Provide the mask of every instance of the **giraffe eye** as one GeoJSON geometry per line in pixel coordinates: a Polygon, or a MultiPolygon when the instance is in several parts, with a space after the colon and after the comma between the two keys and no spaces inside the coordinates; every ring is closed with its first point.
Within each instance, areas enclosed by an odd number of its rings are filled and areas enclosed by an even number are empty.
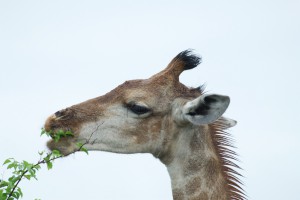
{"type": "Polygon", "coordinates": [[[134,103],[129,103],[127,106],[129,110],[130,110],[134,113],[138,115],[140,115],[150,112],[150,109],[144,106],[138,105],[134,103]]]}

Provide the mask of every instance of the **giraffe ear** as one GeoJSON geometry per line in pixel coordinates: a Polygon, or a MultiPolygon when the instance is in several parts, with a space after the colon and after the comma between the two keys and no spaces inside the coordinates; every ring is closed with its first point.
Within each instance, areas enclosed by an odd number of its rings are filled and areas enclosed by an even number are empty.
{"type": "Polygon", "coordinates": [[[224,96],[215,94],[209,94],[211,95],[205,94],[207,95],[202,95],[199,97],[191,101],[189,101],[183,106],[182,111],[183,116],[182,118],[196,125],[201,125],[208,124],[212,123],[217,120],[221,117],[228,107],[230,102],[230,98],[228,96],[224,96]]]}

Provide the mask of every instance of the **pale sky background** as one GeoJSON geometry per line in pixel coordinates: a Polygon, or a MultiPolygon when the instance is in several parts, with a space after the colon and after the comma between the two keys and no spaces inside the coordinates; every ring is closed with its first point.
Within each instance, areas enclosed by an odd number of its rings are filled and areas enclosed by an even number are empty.
{"type": "MultiPolygon", "coordinates": [[[[40,130],[49,115],[63,108],[106,93],[126,80],[141,78],[147,78],[163,69],[175,55],[188,48],[192,48],[203,57],[203,63],[195,69],[182,73],[181,80],[185,85],[196,87],[206,82],[208,92],[224,94],[231,96],[231,104],[225,115],[238,121],[238,125],[230,130],[236,140],[237,152],[239,153],[244,177],[245,188],[250,200],[280,199],[299,200],[300,174],[300,152],[298,148],[300,139],[299,117],[300,107],[300,1],[284,0],[220,1],[95,1],[62,0],[40,1],[0,1],[0,163],[10,157],[35,162],[39,159],[37,152],[46,149],[45,144],[48,138],[40,137],[40,130]]],[[[121,155],[99,152],[91,152],[89,156],[79,153],[55,162],[53,170],[48,171],[44,168],[37,174],[39,181],[25,181],[20,185],[23,190],[25,200],[40,198],[44,200],[79,200],[83,199],[116,200],[172,200],[170,180],[165,166],[150,155],[145,154],[133,155],[121,155]]],[[[7,178],[8,172],[1,167],[0,175],[7,178]]]]}

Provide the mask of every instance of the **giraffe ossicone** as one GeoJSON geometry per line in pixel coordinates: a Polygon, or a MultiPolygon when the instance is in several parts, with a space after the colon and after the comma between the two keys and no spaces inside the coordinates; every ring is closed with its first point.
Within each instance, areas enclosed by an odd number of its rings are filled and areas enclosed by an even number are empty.
{"type": "Polygon", "coordinates": [[[229,105],[230,100],[228,96],[204,93],[203,88],[190,88],[179,82],[179,76],[183,71],[192,69],[201,63],[201,57],[196,55],[189,49],[178,54],[164,70],[147,79],[126,81],[111,91],[104,95],[67,108],[53,114],[46,121],[45,126],[46,132],[51,130],[54,134],[59,130],[72,130],[74,137],[66,137],[57,142],[51,140],[46,144],[50,150],[58,150],[67,155],[76,150],[78,142],[82,142],[87,150],[104,151],[119,153],[150,153],[166,165],[170,176],[172,185],[173,199],[180,200],[205,200],[246,199],[239,178],[239,174],[236,170],[238,166],[235,162],[236,154],[233,150],[229,134],[224,131],[235,125],[236,121],[222,116],[229,105]]]}

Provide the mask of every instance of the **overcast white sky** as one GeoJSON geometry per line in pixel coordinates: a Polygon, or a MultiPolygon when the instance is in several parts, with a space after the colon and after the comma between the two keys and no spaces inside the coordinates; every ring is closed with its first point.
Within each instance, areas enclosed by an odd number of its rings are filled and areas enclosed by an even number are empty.
{"type": "MultiPolygon", "coordinates": [[[[140,78],[146,78],[163,69],[176,54],[188,48],[193,48],[203,56],[203,62],[198,68],[185,72],[180,80],[188,86],[197,86],[206,82],[208,91],[231,96],[231,104],[225,115],[238,121],[238,125],[232,129],[244,174],[245,190],[252,200],[280,200],[284,199],[295,200],[299,199],[300,173],[300,152],[298,148],[300,139],[299,117],[300,103],[300,1],[295,0],[209,1],[147,1],[143,0],[129,1],[80,1],[76,0],[60,1],[0,1],[0,163],[9,157],[36,162],[39,158],[37,152],[45,149],[46,138],[40,138],[40,130],[48,116],[56,111],[88,99],[104,94],[126,80],[140,78]]],[[[21,184],[25,200],[40,198],[44,200],[88,199],[115,200],[171,200],[171,186],[166,168],[160,162],[149,155],[121,155],[93,151],[89,156],[79,153],[56,162],[52,171],[42,170],[38,174],[39,181],[25,181],[21,184]]],[[[0,173],[4,178],[7,174],[1,167],[0,173]]]]}

